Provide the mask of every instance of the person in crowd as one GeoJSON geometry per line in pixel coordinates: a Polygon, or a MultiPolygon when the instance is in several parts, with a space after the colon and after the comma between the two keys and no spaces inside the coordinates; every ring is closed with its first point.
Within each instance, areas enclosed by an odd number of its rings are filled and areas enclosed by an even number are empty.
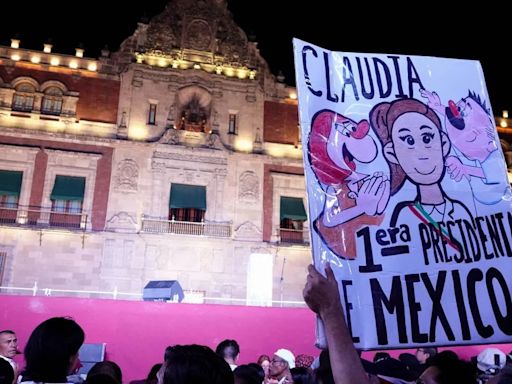
{"type": "Polygon", "coordinates": [[[163,384],[234,384],[234,376],[227,362],[212,350],[208,347],[200,345],[176,345],[166,349],[166,360],[163,366],[163,384]]]}
{"type": "Polygon", "coordinates": [[[470,383],[476,383],[476,372],[473,366],[468,362],[462,360],[452,351],[443,351],[427,359],[427,367],[416,382],[418,384],[439,384],[470,383]]]}
{"type": "Polygon", "coordinates": [[[2,330],[0,333],[0,384],[10,384],[15,383],[17,376],[17,365],[13,358],[18,353],[17,346],[17,337],[14,331],[10,330],[2,330]]]}
{"type": "Polygon", "coordinates": [[[25,369],[22,373],[21,381],[27,384],[32,382],[55,383],[67,383],[66,376],[73,371],[78,361],[78,353],[79,349],[83,343],[85,337],[83,329],[72,318],[59,317],[55,317],[44,321],[36,327],[28,339],[24,352],[26,363],[25,369]]]}
{"type": "Polygon", "coordinates": [[[264,382],[267,376],[266,376],[264,371],[262,367],[256,363],[249,363],[248,366],[253,368],[257,372],[260,379],[260,382],[264,382]]]}
{"type": "Polygon", "coordinates": [[[426,364],[428,358],[435,356],[438,353],[437,348],[433,347],[420,347],[422,348],[417,348],[416,353],[416,359],[418,360],[419,364],[426,364]]]}
{"type": "Polygon", "coordinates": [[[134,380],[130,381],[130,384],[157,384],[158,379],[157,376],[158,373],[162,367],[163,363],[157,363],[152,366],[146,378],[144,379],[134,380]]]}
{"type": "Polygon", "coordinates": [[[87,375],[86,384],[122,384],[122,373],[121,369],[115,362],[109,361],[103,361],[95,364],[89,371],[87,375]]]}
{"type": "Polygon", "coordinates": [[[373,359],[373,362],[376,363],[386,359],[389,359],[390,357],[389,353],[385,352],[376,352],[373,359]]]}
{"type": "Polygon", "coordinates": [[[163,364],[162,363],[158,363],[153,365],[148,374],[145,381],[145,384],[157,384],[157,374],[158,372],[161,368],[163,364]]]}
{"type": "Polygon", "coordinates": [[[399,355],[399,359],[404,365],[407,370],[412,373],[414,379],[417,379],[423,371],[420,367],[420,364],[418,360],[414,354],[410,353],[402,353],[399,355]]]}
{"type": "Polygon", "coordinates": [[[314,360],[314,357],[309,355],[304,354],[300,354],[296,356],[296,358],[295,362],[296,368],[304,367],[305,368],[310,369],[312,364],[314,360]]]}
{"type": "Polygon", "coordinates": [[[280,384],[293,383],[293,381],[290,370],[291,369],[295,368],[295,357],[292,352],[286,349],[278,349],[274,354],[271,361],[270,370],[270,378],[269,383],[274,384],[280,384]]]}
{"type": "Polygon", "coordinates": [[[251,364],[253,365],[247,364],[249,365],[243,365],[237,366],[233,372],[234,378],[234,384],[260,384],[264,381],[264,377],[263,370],[260,365],[255,364],[251,364]]]}
{"type": "Polygon", "coordinates": [[[406,366],[401,361],[391,357],[389,354],[380,352],[384,354],[379,356],[378,357],[376,353],[375,362],[373,368],[371,372],[366,371],[366,373],[371,373],[377,375],[382,378],[385,378],[389,380],[392,378],[407,382],[415,380],[418,376],[408,370],[406,366]]]}
{"type": "Polygon", "coordinates": [[[265,374],[265,378],[268,378],[269,374],[270,362],[270,357],[267,355],[262,355],[258,358],[257,362],[262,368],[265,374]]]}
{"type": "Polygon", "coordinates": [[[497,348],[486,348],[479,353],[476,359],[476,366],[478,370],[478,376],[481,381],[485,382],[496,375],[506,364],[506,356],[504,352],[497,348]]]}
{"type": "Polygon", "coordinates": [[[238,343],[234,340],[230,339],[227,339],[220,342],[216,349],[216,353],[221,357],[224,358],[229,365],[232,370],[233,370],[237,367],[236,363],[240,353],[240,348],[238,343]]]}
{"type": "Polygon", "coordinates": [[[311,371],[307,368],[302,366],[300,367],[296,367],[290,370],[292,376],[293,384],[313,384],[315,383],[314,378],[311,371]]]}

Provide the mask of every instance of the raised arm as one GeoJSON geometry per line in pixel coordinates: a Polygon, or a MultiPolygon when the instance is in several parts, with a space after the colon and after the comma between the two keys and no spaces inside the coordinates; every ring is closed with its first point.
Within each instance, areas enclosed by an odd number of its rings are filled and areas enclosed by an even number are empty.
{"type": "Polygon", "coordinates": [[[340,301],[338,286],[333,271],[328,263],[325,269],[327,277],[322,276],[313,265],[308,265],[308,271],[307,282],[303,292],[304,299],[310,309],[319,315],[323,322],[329,351],[331,365],[334,379],[336,384],[372,384],[364,370],[356,350],[353,345],[350,333],[346,324],[345,319],[340,301]]]}

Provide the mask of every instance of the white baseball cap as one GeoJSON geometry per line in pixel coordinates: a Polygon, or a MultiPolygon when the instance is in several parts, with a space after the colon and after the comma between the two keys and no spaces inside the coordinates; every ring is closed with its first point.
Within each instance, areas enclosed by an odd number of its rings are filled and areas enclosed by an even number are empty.
{"type": "Polygon", "coordinates": [[[500,369],[504,367],[506,362],[506,354],[499,349],[495,348],[487,348],[480,352],[477,358],[477,366],[479,370],[485,372],[490,369],[500,369]],[[498,358],[495,357],[497,354],[498,358]],[[495,363],[499,362],[498,365],[495,363]]]}
{"type": "Polygon", "coordinates": [[[279,349],[273,354],[281,358],[287,362],[290,369],[296,368],[295,367],[295,358],[292,352],[286,349],[279,349]]]}

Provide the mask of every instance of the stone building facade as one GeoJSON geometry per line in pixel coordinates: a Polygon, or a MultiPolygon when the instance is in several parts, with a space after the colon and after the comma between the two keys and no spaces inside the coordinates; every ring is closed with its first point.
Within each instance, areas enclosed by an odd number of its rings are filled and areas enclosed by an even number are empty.
{"type": "Polygon", "coordinates": [[[9,47],[0,47],[0,284],[2,291],[25,293],[20,288],[40,290],[53,295],[97,296],[99,292],[112,292],[120,298],[138,298],[149,280],[178,280],[191,300],[214,303],[293,305],[300,301],[306,268],[311,259],[305,210],[306,203],[295,91],[274,78],[254,43],[234,22],[224,0],[172,0],[163,12],[146,23],[139,23],[133,35],[125,39],[117,52],[102,51],[100,59],[87,59],[79,48],[74,56],[53,53],[49,44],[42,52],[23,49],[15,39],[9,47]]]}
{"type": "MultiPolygon", "coordinates": [[[[306,267],[311,259],[308,234],[309,224],[305,212],[306,202],[295,90],[274,77],[256,46],[234,22],[224,0],[171,0],[165,9],[146,23],[139,23],[133,34],[125,39],[116,52],[103,51],[99,59],[86,58],[78,47],[75,56],[54,53],[47,43],[42,52],[23,49],[15,38],[10,47],[0,47],[0,287],[0,291],[19,293],[36,292],[57,295],[105,296],[107,291],[120,298],[137,299],[149,280],[178,280],[190,300],[211,303],[294,305],[301,302],[306,267]]],[[[511,136],[508,117],[501,120],[502,144],[508,160],[512,161],[508,140],[511,136]]]]}

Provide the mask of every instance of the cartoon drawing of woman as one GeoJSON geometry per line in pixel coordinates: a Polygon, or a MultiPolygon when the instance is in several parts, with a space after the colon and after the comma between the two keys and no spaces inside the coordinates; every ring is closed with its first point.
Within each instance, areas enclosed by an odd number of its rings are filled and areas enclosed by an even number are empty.
{"type": "Polygon", "coordinates": [[[390,166],[391,195],[396,195],[407,179],[416,186],[418,196],[412,201],[405,201],[396,205],[391,218],[390,226],[394,227],[403,223],[410,223],[418,219],[423,222],[434,224],[439,231],[443,232],[436,223],[464,219],[472,220],[472,215],[464,204],[447,196],[441,185],[442,180],[445,174],[445,161],[450,151],[450,142],[446,134],[442,131],[440,119],[435,112],[423,103],[415,99],[399,99],[390,103],[384,102],[374,106],[370,113],[370,122],[382,145],[384,156],[390,166]]]}
{"type": "Polygon", "coordinates": [[[370,176],[356,172],[356,164],[354,160],[363,163],[369,163],[377,157],[377,147],[373,138],[368,135],[369,129],[369,121],[363,120],[358,123],[344,116],[329,110],[322,110],[314,116],[308,142],[308,149],[309,161],[314,174],[323,187],[326,197],[323,211],[313,224],[315,229],[324,242],[334,254],[341,258],[356,259],[356,247],[354,235],[357,230],[368,225],[378,225],[383,219],[380,215],[384,209],[389,199],[389,181],[380,172],[370,176]]]}

